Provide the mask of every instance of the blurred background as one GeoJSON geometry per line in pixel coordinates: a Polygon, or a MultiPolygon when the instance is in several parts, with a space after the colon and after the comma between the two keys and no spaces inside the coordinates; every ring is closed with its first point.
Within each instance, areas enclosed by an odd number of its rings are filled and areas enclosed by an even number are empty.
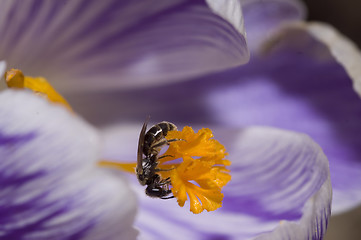
{"type": "MultiPolygon", "coordinates": [[[[356,43],[360,49],[361,47],[361,0],[303,0],[308,9],[308,19],[314,21],[320,21],[329,23],[335,27],[341,32],[356,43]]],[[[357,240],[361,239],[361,207],[358,208],[343,214],[331,218],[331,219],[326,237],[326,240],[357,240]]]]}
{"type": "Polygon", "coordinates": [[[302,0],[308,8],[308,16],[309,20],[317,20],[330,23],[338,29],[344,34],[357,43],[360,48],[361,44],[361,0],[302,0]]]}

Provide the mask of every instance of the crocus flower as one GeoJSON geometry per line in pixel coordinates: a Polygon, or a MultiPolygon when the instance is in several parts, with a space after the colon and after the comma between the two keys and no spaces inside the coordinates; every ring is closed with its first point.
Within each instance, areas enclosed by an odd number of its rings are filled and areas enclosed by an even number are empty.
{"type": "Polygon", "coordinates": [[[361,108],[359,97],[361,93],[361,86],[359,74],[360,52],[354,44],[331,27],[322,23],[304,23],[306,11],[300,1],[290,0],[270,0],[266,1],[246,0],[242,1],[247,33],[248,44],[252,55],[250,62],[240,67],[214,74],[209,74],[203,77],[195,77],[190,81],[160,86],[155,83],[154,87],[133,90],[111,91],[77,95],[71,103],[88,119],[99,126],[117,122],[127,122],[144,118],[144,112],[149,113],[156,122],[164,119],[185,124],[189,122],[213,124],[238,128],[251,125],[266,125],[306,133],[318,142],[324,150],[330,161],[330,168],[333,185],[333,213],[339,213],[359,205],[361,200],[361,189],[359,185],[361,174],[359,164],[359,120],[361,108]],[[99,103],[110,107],[94,111],[92,107],[99,103]],[[84,102],[91,102],[90,107],[84,106],[84,102]],[[113,111],[116,107],[121,111],[113,111]]]}
{"type": "MultiPolygon", "coordinates": [[[[323,79],[327,71],[337,71],[331,76],[342,84],[349,79],[341,67],[335,63],[324,45],[318,41],[322,34],[314,33],[309,25],[294,25],[279,33],[276,29],[281,21],[293,19],[296,23],[303,16],[301,6],[295,1],[245,1],[246,28],[250,28],[249,39],[268,39],[258,31],[275,36],[269,44],[250,40],[251,53],[255,53],[262,46],[267,46],[268,58],[255,57],[248,65],[211,75],[216,72],[245,63],[248,58],[238,1],[158,1],[154,2],[96,1],[34,1],[3,1],[1,28],[0,56],[7,61],[8,66],[20,68],[28,75],[45,76],[59,91],[64,93],[75,111],[94,123],[101,124],[117,121],[119,125],[105,128],[100,134],[73,113],[60,106],[56,106],[29,92],[9,90],[3,91],[0,95],[1,128],[0,148],[2,159],[1,172],[2,196],[0,221],[2,222],[0,236],[10,239],[22,238],[45,239],[131,239],[136,237],[131,222],[136,217],[134,225],[139,231],[141,239],[322,239],[330,212],[331,196],[330,178],[327,159],[320,148],[307,135],[268,127],[245,127],[249,124],[270,125],[308,133],[319,141],[331,159],[348,171],[347,163],[353,158],[339,159],[344,149],[328,152],[327,142],[331,129],[322,129],[324,121],[306,124],[316,116],[327,122],[328,116],[313,114],[314,107],[324,108],[317,98],[319,91],[310,92],[308,87],[294,89],[281,80],[290,80],[323,79]],[[151,113],[153,121],[168,120],[180,125],[197,124],[210,126],[229,152],[232,179],[223,191],[225,196],[222,207],[216,211],[194,215],[184,208],[179,208],[173,200],[148,199],[139,185],[131,185],[138,197],[137,205],[126,180],[119,173],[97,168],[96,163],[99,159],[128,160],[135,159],[137,139],[140,125],[128,122],[141,119],[151,113]],[[306,38],[307,42],[297,41],[292,45],[288,39],[296,35],[306,38]],[[302,94],[314,94],[315,101],[302,99],[302,94]],[[279,10],[272,22],[268,17],[272,10],[279,10]],[[279,84],[286,89],[290,88],[291,94],[282,94],[279,84]]],[[[357,189],[356,183],[351,189],[339,189],[347,201],[341,203],[348,207],[359,202],[359,198],[347,198],[349,191],[357,189]]],[[[338,183],[343,184],[346,179],[340,179],[338,183]]]]}

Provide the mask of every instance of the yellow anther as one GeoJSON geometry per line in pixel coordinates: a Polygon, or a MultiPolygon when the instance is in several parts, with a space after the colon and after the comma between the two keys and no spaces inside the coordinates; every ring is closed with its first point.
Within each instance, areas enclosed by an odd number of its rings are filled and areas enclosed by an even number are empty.
{"type": "Polygon", "coordinates": [[[159,172],[163,178],[170,177],[172,186],[172,193],[177,199],[179,206],[183,207],[189,196],[190,204],[190,210],[196,214],[200,213],[204,210],[210,211],[214,211],[222,206],[223,196],[221,192],[222,187],[226,185],[231,179],[229,171],[226,167],[231,164],[230,161],[225,159],[226,153],[224,146],[214,139],[210,129],[202,129],[195,133],[191,127],[184,127],[182,131],[170,131],[166,137],[168,140],[173,139],[181,139],[178,141],[172,142],[167,150],[164,154],[166,157],[159,159],[159,169],[169,169],[176,168],[173,170],[159,172]],[[175,159],[182,159],[182,162],[175,164],[169,163],[175,159]]]}
{"type": "Polygon", "coordinates": [[[51,86],[45,78],[41,77],[37,77],[33,78],[33,77],[24,76],[20,70],[16,69],[11,69],[5,73],[5,78],[8,88],[24,88],[32,90],[36,94],[47,99],[52,102],[61,104],[71,110],[70,106],[64,98],[51,86]]]}
{"type": "Polygon", "coordinates": [[[24,77],[23,73],[19,70],[15,69],[11,69],[5,73],[5,79],[8,87],[11,88],[24,88],[24,77]]]}

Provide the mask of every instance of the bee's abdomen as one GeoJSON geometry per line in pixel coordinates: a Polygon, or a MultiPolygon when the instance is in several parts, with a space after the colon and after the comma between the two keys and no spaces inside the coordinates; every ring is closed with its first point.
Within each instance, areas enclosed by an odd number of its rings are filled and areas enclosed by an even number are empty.
{"type": "Polygon", "coordinates": [[[166,136],[168,132],[173,130],[177,130],[177,128],[174,124],[169,122],[163,121],[153,126],[149,129],[145,135],[144,139],[143,152],[145,155],[149,155],[152,149],[150,149],[153,144],[158,142],[162,140],[166,136]]]}
{"type": "Polygon", "coordinates": [[[168,131],[177,130],[177,128],[174,124],[169,122],[164,121],[156,125],[162,130],[163,134],[164,138],[168,133],[168,131]]]}

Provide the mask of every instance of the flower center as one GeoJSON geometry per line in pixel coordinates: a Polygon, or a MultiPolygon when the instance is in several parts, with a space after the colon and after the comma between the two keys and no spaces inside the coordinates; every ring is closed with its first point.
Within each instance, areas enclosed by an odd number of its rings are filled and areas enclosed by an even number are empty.
{"type": "Polygon", "coordinates": [[[159,160],[159,168],[169,168],[168,162],[177,159],[184,159],[181,163],[171,166],[176,168],[171,171],[165,171],[159,172],[163,178],[170,177],[172,185],[172,193],[177,199],[179,206],[184,206],[188,194],[190,202],[190,210],[194,213],[199,213],[204,210],[211,211],[218,209],[222,206],[223,195],[220,190],[230,181],[231,177],[227,168],[225,167],[231,165],[230,161],[225,159],[226,153],[224,146],[214,139],[211,130],[204,128],[195,133],[191,127],[184,127],[182,131],[172,131],[168,133],[166,139],[182,139],[182,141],[176,141],[171,143],[164,155],[167,156],[159,160]]]}
{"type": "MultiPolygon", "coordinates": [[[[232,179],[227,168],[231,163],[230,161],[225,159],[226,153],[224,146],[214,139],[211,130],[204,128],[195,133],[191,127],[184,127],[182,131],[169,131],[166,137],[168,140],[175,139],[181,139],[178,141],[172,141],[169,146],[168,150],[158,159],[158,168],[165,171],[160,171],[159,173],[163,179],[171,178],[171,189],[173,194],[177,199],[179,206],[183,207],[189,197],[190,203],[190,211],[196,214],[200,213],[204,210],[213,211],[221,207],[224,195],[221,192],[222,188],[232,179]],[[177,159],[183,160],[180,163],[172,161],[177,159]]],[[[134,169],[137,164],[123,163],[119,163],[107,161],[100,162],[100,166],[114,167],[128,172],[135,173],[134,169]]]]}

